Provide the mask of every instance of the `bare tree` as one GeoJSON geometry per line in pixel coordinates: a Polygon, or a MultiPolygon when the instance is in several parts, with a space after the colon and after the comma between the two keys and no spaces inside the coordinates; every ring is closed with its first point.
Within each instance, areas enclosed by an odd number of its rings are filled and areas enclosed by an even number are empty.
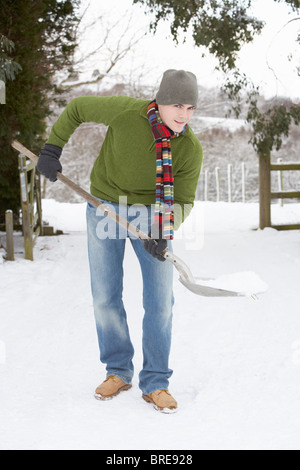
{"type": "Polygon", "coordinates": [[[133,26],[134,21],[132,13],[126,12],[124,16],[114,21],[103,15],[99,16],[89,23],[84,25],[84,21],[88,11],[88,7],[83,14],[77,32],[78,38],[77,42],[82,45],[78,51],[78,56],[75,60],[73,69],[68,77],[62,80],[61,85],[67,90],[79,87],[83,85],[94,85],[100,82],[106,77],[115,69],[143,38],[148,33],[143,29],[136,30],[133,26]],[[91,64],[98,64],[90,73],[90,77],[86,80],[86,73],[81,72],[91,68],[91,64]],[[89,47],[93,42],[93,48],[89,47]],[[87,45],[84,51],[84,44],[87,45]],[[90,39],[95,36],[95,40],[90,39]]]}

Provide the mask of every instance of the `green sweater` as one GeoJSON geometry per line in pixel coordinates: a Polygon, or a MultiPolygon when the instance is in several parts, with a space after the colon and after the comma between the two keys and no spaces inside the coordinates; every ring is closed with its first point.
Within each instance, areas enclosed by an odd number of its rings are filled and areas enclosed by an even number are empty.
{"type": "MultiPolygon", "coordinates": [[[[76,97],[69,104],[53,126],[47,143],[53,144],[63,148],[76,128],[82,123],[89,122],[101,123],[109,127],[98,157],[95,162],[91,175],[91,193],[98,198],[117,203],[120,196],[126,196],[128,204],[141,204],[148,205],[155,204],[156,178],[156,148],[150,125],[147,116],[147,106],[151,100],[140,100],[124,96],[102,97],[76,97]]],[[[203,156],[201,144],[189,126],[185,133],[171,140],[174,184],[174,203],[182,207],[186,204],[191,206],[185,212],[184,219],[193,207],[203,156]]],[[[175,206],[175,228],[177,229],[181,222],[178,212],[175,206]]]]}

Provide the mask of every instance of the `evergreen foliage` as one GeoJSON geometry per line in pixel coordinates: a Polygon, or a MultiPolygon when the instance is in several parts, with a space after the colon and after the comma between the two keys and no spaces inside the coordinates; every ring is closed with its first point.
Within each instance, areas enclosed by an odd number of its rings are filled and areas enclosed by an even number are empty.
{"type": "Polygon", "coordinates": [[[60,90],[53,81],[54,73],[65,68],[72,68],[72,58],[76,45],[76,28],[78,21],[76,10],[79,5],[79,0],[1,0],[1,15],[0,20],[1,42],[1,70],[5,72],[6,84],[6,104],[0,106],[0,218],[6,210],[11,208],[17,214],[20,204],[17,154],[10,146],[11,141],[16,138],[33,151],[38,152],[43,142],[46,124],[46,118],[51,113],[50,104],[53,99],[59,99],[60,90]],[[20,64],[12,68],[10,64],[20,64]]]}
{"type": "Polygon", "coordinates": [[[11,59],[10,55],[14,49],[14,43],[0,33],[0,80],[4,82],[7,80],[14,80],[16,75],[23,68],[11,59]]]}

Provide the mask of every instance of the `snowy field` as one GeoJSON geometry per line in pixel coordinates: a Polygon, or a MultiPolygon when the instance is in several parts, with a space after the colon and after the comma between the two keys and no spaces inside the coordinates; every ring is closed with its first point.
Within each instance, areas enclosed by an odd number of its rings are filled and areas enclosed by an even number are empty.
{"type": "MultiPolygon", "coordinates": [[[[250,298],[210,299],[199,297],[189,292],[179,283],[175,272],[175,303],[171,365],[174,370],[170,390],[179,403],[179,411],[173,415],[162,415],[141,399],[137,378],[141,365],[142,284],[138,263],[129,243],[125,260],[125,286],[124,297],[132,339],[136,349],[135,362],[136,374],[132,389],[107,402],[96,401],[93,396],[94,389],[104,380],[105,371],[99,360],[89,281],[85,226],[85,204],[59,204],[47,199],[43,205],[45,219],[66,233],[61,237],[39,238],[34,252],[35,262],[24,261],[19,238],[16,237],[16,262],[4,262],[0,253],[0,449],[22,449],[189,450],[197,449],[218,450],[226,449],[243,450],[300,450],[300,309],[299,304],[300,244],[299,231],[280,232],[270,229],[262,231],[253,230],[258,225],[258,204],[199,203],[174,244],[174,252],[187,262],[195,276],[229,277],[235,273],[241,273],[239,287],[248,287],[255,278],[268,290],[255,301],[250,298]]],[[[300,204],[272,208],[274,222],[300,222],[300,204]]]]}

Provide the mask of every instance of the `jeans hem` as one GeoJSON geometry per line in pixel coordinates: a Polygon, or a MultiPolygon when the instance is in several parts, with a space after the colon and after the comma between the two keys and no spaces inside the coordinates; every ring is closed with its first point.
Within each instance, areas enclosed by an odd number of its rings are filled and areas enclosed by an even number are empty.
{"type": "Polygon", "coordinates": [[[148,390],[144,391],[142,388],[141,390],[144,395],[149,395],[154,392],[160,390],[169,390],[169,386],[167,386],[167,387],[163,385],[161,386],[157,385],[159,386],[157,386],[153,389],[152,387],[149,392],[148,390]]]}
{"type": "Polygon", "coordinates": [[[127,376],[125,376],[121,374],[116,371],[108,371],[107,374],[106,378],[107,378],[112,375],[114,375],[116,376],[124,382],[125,384],[130,385],[132,384],[132,379],[131,379],[127,376]]]}

